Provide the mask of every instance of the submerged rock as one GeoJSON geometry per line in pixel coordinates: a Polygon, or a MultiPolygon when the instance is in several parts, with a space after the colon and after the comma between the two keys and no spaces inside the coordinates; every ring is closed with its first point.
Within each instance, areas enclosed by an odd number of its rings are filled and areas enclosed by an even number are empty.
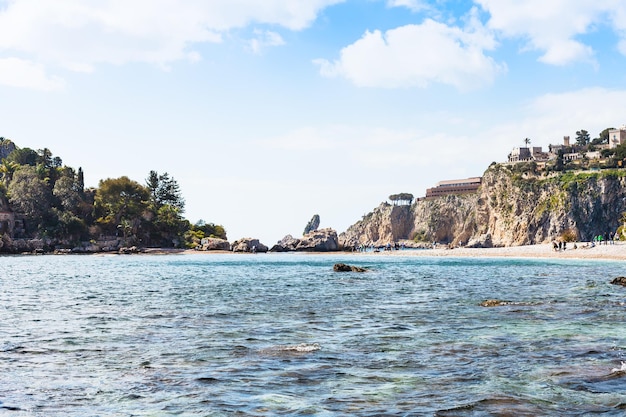
{"type": "Polygon", "coordinates": [[[333,270],[337,272],[365,272],[368,270],[365,268],[349,265],[342,263],[338,263],[333,266],[333,270]]]}
{"type": "Polygon", "coordinates": [[[494,307],[507,305],[512,304],[511,302],[502,300],[494,299],[490,299],[484,301],[480,303],[480,306],[487,307],[494,307]]]}
{"type": "Polygon", "coordinates": [[[614,278],[611,282],[611,284],[617,285],[626,286],[626,277],[621,276],[623,277],[618,277],[614,278]]]}

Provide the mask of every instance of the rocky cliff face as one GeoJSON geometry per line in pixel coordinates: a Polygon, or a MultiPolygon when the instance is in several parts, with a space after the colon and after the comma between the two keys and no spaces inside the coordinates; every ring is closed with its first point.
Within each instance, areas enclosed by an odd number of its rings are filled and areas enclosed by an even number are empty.
{"type": "Polygon", "coordinates": [[[621,215],[626,209],[626,171],[606,171],[540,175],[519,172],[517,166],[491,165],[483,176],[483,182],[477,194],[454,195],[419,201],[410,206],[394,206],[384,203],[339,236],[340,244],[349,247],[360,244],[382,245],[403,240],[457,244],[472,241],[487,242],[496,246],[508,246],[549,242],[561,238],[566,234],[583,241],[590,240],[596,235],[615,231],[620,224],[621,215]]]}

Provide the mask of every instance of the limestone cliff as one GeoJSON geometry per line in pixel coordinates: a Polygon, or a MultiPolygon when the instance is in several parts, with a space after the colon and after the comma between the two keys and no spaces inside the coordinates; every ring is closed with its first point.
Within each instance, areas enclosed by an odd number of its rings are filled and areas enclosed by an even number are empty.
{"type": "Polygon", "coordinates": [[[360,244],[382,245],[403,240],[456,244],[471,241],[486,241],[496,246],[507,246],[549,242],[566,236],[583,241],[590,240],[596,235],[615,231],[620,224],[622,213],[626,211],[626,171],[608,170],[589,172],[573,172],[537,175],[531,172],[522,172],[519,166],[510,166],[494,164],[484,173],[482,185],[476,194],[452,195],[417,201],[410,206],[394,206],[383,203],[339,236],[340,244],[349,247],[360,244]]]}

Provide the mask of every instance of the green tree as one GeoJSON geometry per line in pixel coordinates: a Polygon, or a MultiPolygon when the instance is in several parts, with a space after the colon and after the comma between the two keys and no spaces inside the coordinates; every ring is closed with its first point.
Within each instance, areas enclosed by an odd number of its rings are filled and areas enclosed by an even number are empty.
{"type": "Polygon", "coordinates": [[[184,211],[185,202],[177,182],[174,178],[169,176],[167,172],[160,175],[155,171],[150,171],[149,176],[146,180],[146,184],[150,194],[150,200],[156,212],[165,205],[169,205],[176,208],[182,214],[184,211]]]}
{"type": "Polygon", "coordinates": [[[581,130],[576,132],[576,141],[577,145],[584,146],[588,145],[590,142],[590,137],[589,133],[585,130],[581,130]]]}
{"type": "Polygon", "coordinates": [[[40,179],[34,167],[28,166],[23,166],[14,173],[13,179],[9,184],[8,189],[9,201],[13,209],[26,217],[26,225],[27,232],[42,231],[45,226],[45,220],[49,219],[52,199],[51,190],[44,181],[40,179]]]}
{"type": "Polygon", "coordinates": [[[207,223],[201,219],[197,222],[191,226],[191,230],[195,232],[199,231],[202,232],[202,237],[212,237],[227,240],[227,236],[226,231],[223,226],[219,225],[215,225],[214,223],[207,223]]]}
{"type": "Polygon", "coordinates": [[[389,200],[393,202],[394,205],[411,205],[414,198],[413,194],[407,193],[401,193],[397,194],[393,194],[389,196],[389,200]]]}
{"type": "Polygon", "coordinates": [[[37,164],[39,156],[37,152],[32,149],[28,148],[18,148],[9,154],[6,158],[9,162],[14,162],[20,165],[27,165],[34,166],[37,164]]]}
{"type": "Polygon", "coordinates": [[[81,205],[83,201],[83,191],[80,187],[79,183],[74,175],[64,175],[56,181],[52,191],[53,195],[57,198],[62,209],[71,213],[76,214],[80,212],[81,205]]]}
{"type": "Polygon", "coordinates": [[[609,130],[614,129],[612,128],[607,128],[600,132],[600,133],[598,138],[594,138],[591,143],[593,145],[609,144],[609,130]]]}
{"type": "Polygon", "coordinates": [[[95,195],[95,210],[98,217],[97,222],[110,232],[121,229],[125,237],[131,236],[136,239],[144,215],[148,208],[148,204],[150,197],[147,188],[125,176],[114,179],[101,180],[95,195]]]}
{"type": "Polygon", "coordinates": [[[180,247],[184,240],[183,235],[189,228],[189,222],[183,219],[180,214],[179,209],[170,205],[164,205],[158,209],[157,215],[153,222],[153,228],[156,232],[156,236],[151,236],[151,241],[155,242],[158,239],[159,246],[168,247],[180,247]]]}
{"type": "Polygon", "coordinates": [[[3,182],[7,186],[13,178],[14,173],[18,169],[20,165],[15,162],[9,161],[4,159],[0,165],[0,174],[3,182]]]}

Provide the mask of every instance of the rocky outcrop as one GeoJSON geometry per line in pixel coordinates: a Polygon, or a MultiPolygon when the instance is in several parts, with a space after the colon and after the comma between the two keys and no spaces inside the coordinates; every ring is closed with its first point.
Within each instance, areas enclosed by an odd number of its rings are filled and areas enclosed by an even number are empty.
{"type": "Polygon", "coordinates": [[[268,247],[262,244],[258,239],[248,238],[243,238],[234,242],[233,242],[230,249],[234,252],[262,253],[268,252],[268,247]]]}
{"type": "Polygon", "coordinates": [[[282,239],[275,245],[269,250],[272,252],[286,252],[295,251],[300,241],[299,239],[294,239],[291,235],[287,235],[282,239]]]}
{"type": "Polygon", "coordinates": [[[228,251],[232,248],[230,244],[226,239],[212,238],[203,238],[200,245],[199,249],[203,251],[215,251],[219,250],[224,251],[228,251]]]}
{"type": "Polygon", "coordinates": [[[333,270],[336,272],[366,272],[367,270],[368,269],[352,265],[348,265],[343,263],[338,263],[333,266],[333,270]]]}
{"type": "Polygon", "coordinates": [[[614,278],[611,282],[611,284],[616,285],[626,286],[626,277],[621,276],[623,277],[618,277],[614,278]]]}
{"type": "Polygon", "coordinates": [[[484,173],[481,186],[476,194],[452,195],[418,200],[410,206],[395,206],[383,203],[339,236],[340,246],[355,247],[361,244],[379,246],[408,239],[415,242],[439,243],[477,247],[508,246],[543,243],[561,239],[587,241],[597,235],[616,231],[619,226],[622,213],[626,211],[626,170],[612,170],[542,174],[538,175],[531,172],[521,172],[518,166],[494,164],[484,173]]]}
{"type": "Polygon", "coordinates": [[[293,238],[291,235],[288,235],[271,248],[271,252],[288,252],[292,251],[307,252],[330,252],[340,250],[340,247],[337,232],[332,229],[329,228],[325,229],[315,230],[306,234],[300,239],[293,238]]]}

